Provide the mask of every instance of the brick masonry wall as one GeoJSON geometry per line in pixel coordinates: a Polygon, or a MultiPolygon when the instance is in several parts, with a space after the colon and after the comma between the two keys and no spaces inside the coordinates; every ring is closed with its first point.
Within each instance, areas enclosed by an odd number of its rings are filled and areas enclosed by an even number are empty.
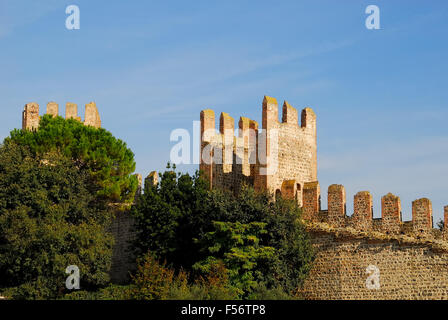
{"type": "Polygon", "coordinates": [[[339,237],[332,233],[311,232],[312,242],[317,254],[313,267],[304,285],[303,292],[306,299],[394,299],[448,299],[448,253],[434,248],[429,244],[408,244],[390,240],[386,241],[370,239],[352,239],[348,237],[339,237]],[[377,266],[379,273],[379,289],[367,289],[366,281],[369,276],[366,270],[369,265],[377,266]]]}

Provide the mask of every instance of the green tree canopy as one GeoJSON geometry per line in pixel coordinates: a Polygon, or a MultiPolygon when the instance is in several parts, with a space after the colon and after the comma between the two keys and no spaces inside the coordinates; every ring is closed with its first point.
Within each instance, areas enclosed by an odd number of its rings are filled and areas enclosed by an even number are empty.
{"type": "Polygon", "coordinates": [[[81,273],[81,287],[86,288],[107,284],[111,261],[113,238],[106,230],[111,214],[103,210],[89,190],[90,178],[86,171],[80,170],[72,160],[57,153],[49,153],[37,157],[28,147],[10,142],[0,146],[0,287],[17,287],[13,297],[20,298],[55,298],[64,291],[66,278],[65,269],[70,265],[78,266],[81,273]]]}
{"type": "Polygon", "coordinates": [[[218,190],[209,191],[206,183],[197,172],[193,177],[187,174],[177,174],[170,169],[162,174],[160,183],[155,186],[145,186],[145,192],[133,207],[132,212],[135,218],[138,235],[134,245],[140,255],[150,250],[157,259],[166,260],[177,268],[183,268],[191,272],[204,273],[212,265],[220,261],[224,262],[232,284],[243,291],[242,295],[247,297],[252,289],[259,285],[269,290],[279,288],[292,296],[302,284],[311,267],[314,256],[310,240],[301,219],[301,211],[295,202],[280,199],[275,202],[267,193],[257,193],[252,187],[244,186],[237,196],[229,192],[218,190]]]}
{"type": "Polygon", "coordinates": [[[75,164],[79,169],[87,171],[92,181],[97,197],[110,202],[123,203],[132,203],[138,184],[136,177],[132,175],[135,169],[134,155],[122,140],[116,138],[107,130],[84,125],[79,121],[72,119],[65,120],[61,117],[54,118],[50,115],[44,115],[40,122],[38,130],[34,131],[14,129],[9,137],[4,140],[5,145],[12,142],[29,147],[33,156],[42,156],[54,153],[58,153],[73,160],[75,164]]]}
{"type": "Polygon", "coordinates": [[[135,218],[137,235],[134,247],[138,256],[150,251],[158,259],[164,259],[179,266],[190,266],[197,261],[198,256],[197,251],[199,247],[193,240],[198,231],[193,229],[193,220],[201,214],[202,206],[208,195],[206,182],[200,178],[198,173],[193,176],[186,174],[178,174],[168,166],[168,170],[161,174],[160,184],[154,186],[145,184],[144,194],[138,200],[136,205],[132,207],[131,213],[135,218]]]}
{"type": "Polygon", "coordinates": [[[205,234],[200,241],[203,243],[202,248],[208,256],[203,260],[196,263],[193,268],[200,271],[205,274],[210,272],[210,268],[218,263],[221,259],[228,268],[230,279],[241,295],[250,291],[257,286],[257,282],[265,280],[260,265],[273,259],[276,250],[272,247],[260,245],[260,236],[268,232],[265,230],[266,224],[261,222],[252,222],[247,224],[243,224],[239,222],[229,222],[213,221],[214,230],[205,234]]]}

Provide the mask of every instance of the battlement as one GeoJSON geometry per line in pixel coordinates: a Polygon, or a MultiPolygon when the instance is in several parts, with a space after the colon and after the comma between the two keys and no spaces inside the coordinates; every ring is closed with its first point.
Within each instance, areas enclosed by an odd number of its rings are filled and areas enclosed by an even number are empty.
{"type": "MultiPolygon", "coordinates": [[[[25,105],[24,110],[22,114],[22,130],[35,130],[38,128],[40,120],[39,111],[39,105],[34,102],[25,105]]],[[[95,102],[91,102],[85,105],[85,116],[84,125],[91,126],[97,128],[101,128],[101,121],[99,113],[97,108],[95,102]]],[[[81,122],[81,119],[78,115],[78,108],[76,104],[72,103],[66,103],[66,110],[65,119],[74,119],[81,122]]],[[[55,102],[49,102],[47,105],[46,113],[55,117],[59,115],[59,105],[55,102]]]]}
{"type": "Polygon", "coordinates": [[[298,111],[285,100],[283,104],[282,122],[279,121],[277,99],[265,96],[262,103],[262,131],[257,122],[246,117],[240,117],[238,124],[238,132],[235,136],[235,120],[227,113],[220,113],[219,132],[215,128],[215,114],[213,110],[208,109],[201,111],[200,117],[201,125],[201,146],[200,151],[201,161],[200,168],[209,179],[211,188],[220,188],[229,189],[237,192],[243,182],[253,185],[257,190],[266,190],[273,194],[296,199],[300,204],[302,200],[301,194],[304,183],[317,180],[317,172],[316,115],[310,107],[302,110],[300,125],[298,118],[298,111]]]}
{"type": "MultiPolygon", "coordinates": [[[[426,198],[419,199],[412,202],[412,221],[402,221],[401,201],[399,197],[390,193],[381,198],[381,218],[377,219],[373,218],[373,203],[372,195],[367,191],[358,192],[354,197],[354,211],[352,216],[348,216],[346,210],[346,195],[344,186],[340,185],[332,185],[328,187],[328,210],[321,210],[319,201],[320,197],[320,188],[319,184],[316,180],[315,182],[306,184],[303,196],[303,211],[304,219],[311,222],[319,222],[326,223],[330,226],[336,228],[344,228],[349,227],[359,231],[367,232],[371,231],[383,233],[387,235],[396,235],[405,234],[417,238],[432,238],[436,233],[433,229],[433,215],[432,204],[430,200],[426,198]]],[[[448,227],[448,206],[445,207],[445,228],[442,234],[446,236],[448,227]]]]}

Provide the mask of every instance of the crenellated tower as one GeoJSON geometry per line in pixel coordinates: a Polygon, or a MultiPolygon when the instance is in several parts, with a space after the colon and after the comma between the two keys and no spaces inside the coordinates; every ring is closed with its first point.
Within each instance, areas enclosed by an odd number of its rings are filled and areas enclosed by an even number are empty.
{"type": "Polygon", "coordinates": [[[317,151],[316,128],[316,115],[310,107],[302,110],[301,121],[299,125],[298,111],[286,101],[283,104],[281,123],[279,119],[278,104],[275,98],[265,96],[262,103],[262,130],[260,130],[256,121],[243,117],[239,119],[237,136],[235,136],[234,119],[226,113],[221,113],[219,124],[219,134],[215,128],[215,115],[213,111],[208,109],[201,112],[201,159],[200,168],[209,179],[211,188],[220,188],[229,189],[237,192],[243,182],[253,185],[257,191],[265,190],[277,196],[296,200],[300,205],[302,201],[302,194],[305,183],[317,181],[317,151]]]}
{"type": "MultiPolygon", "coordinates": [[[[354,212],[350,217],[347,212],[345,186],[335,184],[328,187],[328,210],[321,210],[321,200],[320,187],[317,177],[317,156],[316,115],[311,108],[303,108],[299,124],[299,112],[285,100],[283,104],[280,123],[278,105],[276,98],[265,96],[262,103],[262,127],[260,131],[257,122],[245,117],[240,118],[237,136],[235,136],[234,120],[228,113],[221,113],[219,123],[219,133],[215,128],[215,114],[211,109],[201,111],[201,161],[200,168],[210,180],[210,188],[222,188],[238,192],[243,182],[250,184],[258,191],[267,191],[274,196],[295,200],[302,208],[304,219],[311,222],[326,223],[332,227],[341,228],[351,227],[362,232],[376,231],[391,236],[405,234],[420,238],[430,237],[434,236],[432,205],[430,199],[424,198],[412,201],[412,221],[402,221],[401,199],[390,192],[381,198],[381,219],[373,219],[373,198],[369,191],[360,191],[354,197],[354,212]]],[[[441,235],[448,240],[448,205],[444,210],[445,228],[441,235]]]]}
{"type": "MultiPolygon", "coordinates": [[[[31,130],[35,130],[38,128],[40,120],[39,113],[39,106],[36,102],[25,104],[24,110],[22,114],[22,129],[31,130]]],[[[95,102],[91,102],[85,106],[85,116],[84,125],[92,126],[96,128],[101,128],[101,121],[99,113],[97,108],[95,102]]],[[[81,122],[82,121],[78,114],[78,106],[73,103],[66,103],[66,112],[65,119],[74,119],[81,122]]],[[[46,113],[55,117],[59,115],[59,105],[55,102],[49,102],[46,109],[46,113]]]]}

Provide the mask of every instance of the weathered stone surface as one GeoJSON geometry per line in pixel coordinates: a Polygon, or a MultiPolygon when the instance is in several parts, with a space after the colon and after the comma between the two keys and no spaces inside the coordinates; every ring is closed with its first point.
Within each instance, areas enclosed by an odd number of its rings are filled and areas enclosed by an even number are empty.
{"type": "Polygon", "coordinates": [[[357,193],[354,197],[354,212],[352,220],[352,226],[357,229],[364,231],[372,230],[373,224],[373,202],[372,195],[367,191],[362,191],[357,193]]]}
{"type": "Polygon", "coordinates": [[[287,180],[283,181],[281,189],[281,194],[284,199],[293,200],[295,200],[297,196],[296,185],[295,180],[287,180]]]}
{"type": "Polygon", "coordinates": [[[49,102],[47,105],[46,114],[51,115],[54,117],[57,117],[58,115],[58,111],[59,107],[57,103],[55,102],[49,102]]]}
{"type": "Polygon", "coordinates": [[[432,204],[430,200],[426,198],[421,198],[423,199],[416,200],[412,202],[412,221],[414,234],[418,236],[422,235],[427,234],[432,230],[433,226],[432,208],[432,204]]]}
{"type": "Polygon", "coordinates": [[[151,171],[145,179],[145,187],[150,186],[155,186],[157,185],[159,181],[159,177],[157,172],[155,171],[151,171]]]}
{"type": "Polygon", "coordinates": [[[400,229],[401,217],[401,203],[400,198],[390,193],[382,197],[382,227],[385,233],[399,233],[400,229]]]}
{"type": "Polygon", "coordinates": [[[86,104],[85,109],[85,119],[84,124],[90,126],[92,126],[96,128],[100,128],[101,126],[101,121],[99,113],[96,106],[95,102],[91,102],[88,104],[86,104]]]}
{"type": "Polygon", "coordinates": [[[318,221],[318,215],[321,209],[320,196],[320,188],[319,184],[316,180],[315,182],[308,182],[304,184],[303,189],[303,216],[305,220],[312,221],[318,221]]]}
{"type": "Polygon", "coordinates": [[[77,104],[72,103],[68,102],[70,103],[66,103],[66,119],[74,119],[80,121],[81,121],[80,117],[78,117],[77,104]]]}
{"type": "Polygon", "coordinates": [[[321,232],[311,231],[312,244],[318,254],[302,291],[307,299],[345,299],[448,299],[448,252],[436,250],[432,245],[421,243],[401,243],[397,241],[375,239],[364,237],[355,240],[349,236],[336,236],[335,232],[321,232]],[[375,266],[379,271],[379,289],[368,289],[366,283],[368,276],[366,270],[369,265],[375,266]]]}
{"type": "MultiPolygon", "coordinates": [[[[22,129],[31,130],[35,130],[38,128],[40,120],[39,113],[39,105],[36,103],[30,103],[25,106],[22,117],[22,129]]],[[[99,113],[95,103],[93,102],[86,105],[85,119],[84,124],[97,128],[101,128],[101,121],[99,113]]],[[[81,122],[81,118],[78,116],[77,105],[73,103],[66,103],[66,119],[73,119],[77,120],[81,122]]],[[[46,114],[52,115],[53,117],[57,117],[59,114],[59,105],[55,102],[48,102],[46,110],[46,114]]]]}
{"type": "Polygon", "coordinates": [[[38,104],[33,102],[34,103],[29,103],[25,105],[24,110],[22,114],[22,129],[25,130],[36,130],[39,126],[39,106],[38,104]]]}
{"type": "Polygon", "coordinates": [[[328,223],[333,225],[339,227],[345,226],[346,222],[346,194],[344,186],[340,185],[331,185],[328,189],[328,223]]]}
{"type": "Polygon", "coordinates": [[[136,237],[136,233],[134,228],[135,224],[135,219],[130,215],[130,210],[117,207],[115,211],[115,216],[109,228],[109,232],[111,232],[114,238],[114,244],[113,249],[111,270],[109,272],[112,282],[120,284],[128,283],[130,277],[129,274],[136,268],[135,257],[132,251],[132,241],[134,241],[136,237]]]}
{"type": "Polygon", "coordinates": [[[238,192],[243,183],[253,185],[257,191],[267,190],[273,195],[282,193],[282,188],[294,194],[284,195],[288,198],[296,199],[298,203],[302,203],[302,191],[305,182],[317,181],[317,152],[316,129],[316,116],[310,108],[305,108],[302,112],[302,122],[299,126],[297,110],[285,101],[283,107],[282,124],[278,118],[278,104],[275,98],[265,96],[262,105],[262,117],[263,131],[259,133],[257,122],[241,116],[239,123],[239,132],[238,137],[234,137],[234,119],[224,112],[220,117],[220,134],[215,133],[215,119],[214,112],[208,109],[201,112],[201,161],[200,168],[209,180],[211,188],[222,188],[238,192]],[[289,187],[285,189],[285,181],[289,187]]]}

